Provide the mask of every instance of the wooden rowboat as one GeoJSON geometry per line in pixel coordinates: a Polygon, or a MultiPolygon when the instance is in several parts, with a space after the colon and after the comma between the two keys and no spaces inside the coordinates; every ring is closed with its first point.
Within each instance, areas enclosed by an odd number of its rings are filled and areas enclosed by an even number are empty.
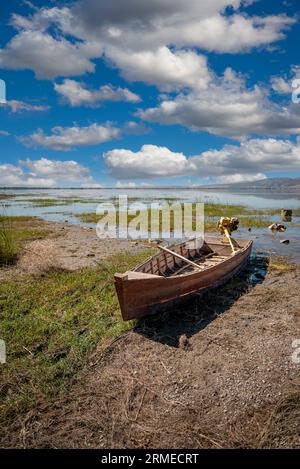
{"type": "Polygon", "coordinates": [[[141,317],[158,311],[160,306],[184,296],[197,292],[202,292],[215,287],[227,281],[232,277],[240,272],[246,264],[251,253],[253,240],[239,239],[235,243],[234,251],[229,243],[223,238],[206,237],[204,242],[199,238],[165,248],[161,247],[158,253],[134,269],[123,274],[116,273],[114,279],[123,319],[128,320],[141,317]]]}

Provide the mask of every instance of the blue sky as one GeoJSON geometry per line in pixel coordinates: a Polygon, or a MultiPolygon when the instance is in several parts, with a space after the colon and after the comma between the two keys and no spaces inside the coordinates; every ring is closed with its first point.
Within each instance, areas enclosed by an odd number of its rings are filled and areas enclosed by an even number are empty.
{"type": "Polygon", "coordinates": [[[47,1],[13,1],[1,3],[0,78],[6,82],[7,102],[0,105],[0,186],[56,187],[61,186],[130,186],[188,185],[255,180],[267,177],[300,176],[300,105],[292,102],[292,81],[300,78],[299,47],[300,32],[298,2],[289,0],[280,2],[231,0],[212,0],[206,3],[195,0],[110,0],[47,1]]]}

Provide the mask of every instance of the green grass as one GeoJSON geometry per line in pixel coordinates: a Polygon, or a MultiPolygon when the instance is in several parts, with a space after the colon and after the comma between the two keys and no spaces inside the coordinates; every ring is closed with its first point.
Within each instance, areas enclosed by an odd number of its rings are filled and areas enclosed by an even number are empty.
{"type": "MultiPolygon", "coordinates": [[[[86,213],[74,214],[74,216],[80,219],[80,221],[87,223],[93,223],[95,224],[99,222],[104,216],[105,215],[97,215],[96,212],[88,212],[86,213]]],[[[127,218],[128,222],[129,222],[136,217],[128,214],[127,218]]],[[[117,223],[119,219],[119,212],[117,212],[117,223]]]]}
{"type": "Polygon", "coordinates": [[[0,225],[5,225],[10,227],[11,234],[14,241],[20,249],[22,241],[28,241],[36,239],[40,239],[46,237],[49,233],[49,231],[39,227],[39,222],[36,218],[27,216],[0,216],[0,225]]]}
{"type": "MultiPolygon", "coordinates": [[[[92,213],[88,213],[74,214],[75,217],[79,218],[82,222],[89,223],[93,223],[95,224],[99,222],[105,216],[103,215],[98,215],[94,212],[90,212],[92,213]]],[[[152,209],[148,208],[148,226],[151,226],[151,214],[153,215],[155,213],[156,209],[150,210],[152,209]]],[[[173,212],[171,212],[170,223],[170,231],[173,232],[174,230],[174,216],[173,212]]],[[[128,224],[136,218],[136,214],[132,215],[128,213],[127,216],[127,222],[128,224]]],[[[162,231],[162,219],[160,216],[159,223],[159,228],[158,226],[159,231],[162,231]]],[[[116,216],[117,226],[119,223],[119,211],[116,212],[116,216]]],[[[193,221],[193,228],[195,231],[195,221],[193,221]]],[[[216,226],[216,224],[214,221],[214,226],[216,226]]]]}
{"type": "Polygon", "coordinates": [[[18,201],[21,202],[30,202],[32,205],[32,207],[40,208],[47,207],[58,206],[62,206],[74,204],[79,203],[96,203],[94,204],[100,203],[101,200],[76,199],[70,198],[48,199],[43,199],[33,198],[31,199],[25,198],[18,201]]]}
{"type": "MultiPolygon", "coordinates": [[[[43,198],[25,198],[18,201],[25,202],[30,202],[33,207],[41,208],[45,207],[71,205],[80,203],[85,204],[98,204],[108,202],[118,202],[118,197],[113,197],[110,199],[84,199],[68,197],[64,198],[59,198],[55,199],[47,198],[49,199],[43,198]]],[[[163,198],[151,199],[152,202],[156,200],[163,201],[172,202],[179,199],[175,198],[169,197],[167,198],[163,198]]],[[[129,204],[136,202],[142,202],[146,203],[141,199],[132,197],[127,199],[129,204]]]]}
{"type": "Polygon", "coordinates": [[[118,336],[132,327],[134,322],[122,322],[113,282],[113,274],[117,271],[125,271],[154,253],[152,249],[140,254],[122,254],[115,256],[95,270],[89,269],[73,272],[52,272],[43,277],[30,277],[26,280],[1,282],[0,287],[0,337],[5,340],[7,349],[7,364],[0,367],[0,394],[1,398],[0,411],[2,423],[14,418],[33,407],[38,400],[66,392],[69,385],[84,366],[90,353],[98,346],[118,336]]]}
{"type": "Polygon", "coordinates": [[[33,207],[45,207],[56,206],[65,205],[64,201],[57,199],[25,199],[21,201],[24,201],[32,203],[33,207]]]}
{"type": "Polygon", "coordinates": [[[0,192],[0,200],[5,200],[7,199],[12,198],[15,196],[7,194],[2,192],[0,192]]]}
{"type": "MultiPolygon", "coordinates": [[[[242,214],[248,214],[249,210],[245,206],[241,205],[218,204],[216,203],[207,203],[204,205],[205,211],[205,217],[215,217],[228,216],[226,217],[238,216],[242,214]]],[[[80,218],[82,221],[90,223],[97,223],[101,217],[94,212],[89,213],[85,213],[75,215],[80,218]]],[[[164,202],[172,202],[171,199],[165,199],[164,202]]],[[[129,203],[133,201],[130,200],[129,203]]]]}
{"type": "Polygon", "coordinates": [[[0,217],[0,265],[6,265],[10,264],[14,262],[17,256],[18,251],[18,247],[16,243],[12,222],[4,217],[0,217]]]}
{"type": "MultiPolygon", "coordinates": [[[[267,228],[272,222],[273,221],[269,220],[263,216],[250,217],[248,216],[240,216],[239,219],[240,222],[239,225],[240,228],[267,228]]],[[[205,220],[204,224],[205,228],[205,231],[217,231],[217,225],[218,217],[206,217],[205,220]]]]}
{"type": "Polygon", "coordinates": [[[213,225],[214,221],[211,219],[215,217],[215,227],[219,217],[237,217],[240,222],[239,226],[245,228],[265,228],[269,226],[272,222],[268,217],[273,215],[280,214],[280,210],[275,209],[259,210],[250,209],[245,206],[241,205],[219,204],[213,203],[205,204],[205,227],[206,231],[214,230],[213,225]]]}
{"type": "Polygon", "coordinates": [[[300,208],[296,208],[298,209],[293,209],[293,216],[300,216],[300,208]]]}
{"type": "MultiPolygon", "coordinates": [[[[212,232],[217,230],[217,221],[221,216],[231,217],[235,216],[239,218],[241,227],[264,228],[269,226],[272,222],[271,220],[266,217],[266,211],[252,211],[241,205],[218,204],[210,203],[205,205],[205,218],[204,223],[205,231],[212,232]]],[[[84,223],[93,223],[95,224],[101,220],[103,216],[98,215],[94,212],[86,213],[74,214],[84,223]]],[[[127,214],[127,222],[130,223],[136,216],[127,214]]],[[[172,233],[174,226],[174,220],[172,214],[170,222],[172,233]]],[[[150,225],[150,208],[148,208],[148,220],[150,225]]],[[[159,227],[160,231],[162,228],[162,222],[160,219],[159,227]]],[[[117,224],[119,220],[119,213],[117,210],[117,224]]],[[[193,229],[195,229],[195,221],[192,223],[194,224],[193,229]]],[[[195,214],[195,209],[193,213],[195,214]]]]}
{"type": "Polygon", "coordinates": [[[254,228],[265,228],[271,225],[272,221],[268,219],[267,219],[263,216],[257,216],[255,217],[240,217],[239,219],[240,223],[239,225],[240,227],[249,228],[249,227],[254,228]]]}
{"type": "Polygon", "coordinates": [[[76,202],[70,201],[72,200],[58,199],[42,199],[34,198],[32,199],[23,199],[22,201],[33,203],[32,204],[33,207],[41,208],[45,207],[58,206],[71,204],[76,202]]]}
{"type": "Polygon", "coordinates": [[[238,216],[243,213],[247,212],[247,208],[245,206],[241,205],[234,205],[226,204],[214,203],[210,202],[210,203],[204,205],[204,212],[206,217],[231,217],[238,216]]]}
{"type": "Polygon", "coordinates": [[[275,255],[271,255],[269,259],[268,268],[270,271],[275,272],[281,274],[294,271],[297,270],[297,265],[290,261],[288,257],[284,256],[275,255]]]}
{"type": "Polygon", "coordinates": [[[7,265],[15,262],[22,249],[23,243],[31,240],[45,238],[50,231],[42,229],[37,226],[39,222],[33,217],[28,217],[0,216],[0,265],[7,265]]]}
{"type": "Polygon", "coordinates": [[[36,221],[36,219],[35,217],[27,216],[12,216],[0,215],[0,221],[7,221],[21,223],[31,222],[36,221]]]}

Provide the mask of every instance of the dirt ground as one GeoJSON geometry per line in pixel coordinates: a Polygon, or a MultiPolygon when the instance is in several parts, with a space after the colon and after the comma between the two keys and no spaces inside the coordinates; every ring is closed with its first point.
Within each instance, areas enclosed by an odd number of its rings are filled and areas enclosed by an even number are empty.
{"type": "MultiPolygon", "coordinates": [[[[283,274],[270,273],[255,286],[249,286],[247,273],[203,297],[196,296],[179,304],[171,311],[142,320],[134,330],[122,336],[107,347],[96,350],[90,358],[85,370],[66,395],[46,404],[42,399],[35,410],[15,421],[15,427],[1,444],[6,447],[45,448],[163,448],[300,447],[300,364],[292,362],[293,341],[300,338],[300,295],[299,290],[300,270],[283,274]]],[[[61,265],[76,268],[101,260],[105,249],[92,232],[75,227],[56,226],[51,239],[57,249],[61,265]],[[97,254],[92,259],[88,253],[97,254]]],[[[107,251],[115,251],[116,247],[107,242],[107,251]]],[[[127,244],[116,241],[121,250],[127,244]]]]}
{"type": "Polygon", "coordinates": [[[37,239],[26,243],[26,244],[20,259],[16,266],[5,268],[0,270],[0,279],[14,278],[20,275],[37,274],[52,268],[71,270],[75,270],[86,267],[94,267],[105,258],[109,257],[118,252],[123,251],[137,251],[144,248],[141,244],[133,241],[110,239],[99,239],[96,234],[95,229],[72,225],[70,223],[50,222],[36,218],[31,223],[31,228],[39,229],[48,231],[49,235],[44,239],[37,239]]]}

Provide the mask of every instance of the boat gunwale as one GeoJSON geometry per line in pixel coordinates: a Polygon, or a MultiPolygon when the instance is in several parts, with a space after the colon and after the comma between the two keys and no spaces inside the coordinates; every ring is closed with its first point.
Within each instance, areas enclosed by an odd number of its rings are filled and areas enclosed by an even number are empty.
{"type": "Polygon", "coordinates": [[[226,282],[244,268],[247,263],[250,256],[254,240],[244,239],[245,245],[234,255],[225,260],[229,260],[233,265],[227,262],[225,269],[220,269],[220,265],[224,265],[224,261],[201,271],[192,272],[182,277],[178,276],[168,277],[164,277],[151,274],[142,274],[142,277],[129,278],[129,273],[135,271],[129,271],[124,274],[116,274],[115,281],[115,285],[117,292],[122,316],[125,321],[133,319],[138,319],[144,316],[158,312],[163,305],[173,304],[173,302],[190,295],[195,294],[201,294],[208,290],[215,288],[226,282]],[[161,294],[160,298],[152,302],[150,297],[145,303],[142,293],[143,289],[137,288],[138,296],[141,300],[141,304],[137,304],[137,300],[135,297],[134,289],[141,285],[148,289],[154,284],[158,288],[160,284],[162,288],[176,288],[181,284],[180,293],[177,289],[175,294],[165,292],[161,294]],[[204,277],[202,283],[196,286],[194,283],[198,281],[202,277],[204,277]],[[216,273],[221,270],[227,270],[226,274],[216,273]],[[216,275],[214,280],[207,278],[216,275]],[[187,286],[186,282],[193,282],[187,286]],[[159,281],[159,284],[154,282],[159,281]]]}
{"type": "MultiPolygon", "coordinates": [[[[160,253],[155,254],[151,256],[145,261],[137,266],[133,269],[127,271],[123,274],[115,273],[115,279],[119,281],[124,281],[139,280],[137,275],[135,278],[129,278],[130,273],[141,274],[141,280],[147,280],[152,278],[156,280],[159,278],[163,281],[167,281],[201,275],[205,272],[214,270],[219,269],[221,265],[230,262],[237,257],[238,257],[247,251],[252,244],[253,246],[253,240],[241,238],[242,240],[247,242],[244,246],[234,253],[231,253],[227,258],[222,260],[216,264],[212,265],[200,270],[196,270],[178,275],[171,275],[166,277],[162,275],[158,275],[156,274],[139,272],[138,269],[145,265],[155,257],[160,255],[160,253]]],[[[170,246],[170,248],[176,246],[183,245],[186,243],[178,243],[170,246]]],[[[226,243],[215,243],[218,245],[227,247],[226,243]]]]}

